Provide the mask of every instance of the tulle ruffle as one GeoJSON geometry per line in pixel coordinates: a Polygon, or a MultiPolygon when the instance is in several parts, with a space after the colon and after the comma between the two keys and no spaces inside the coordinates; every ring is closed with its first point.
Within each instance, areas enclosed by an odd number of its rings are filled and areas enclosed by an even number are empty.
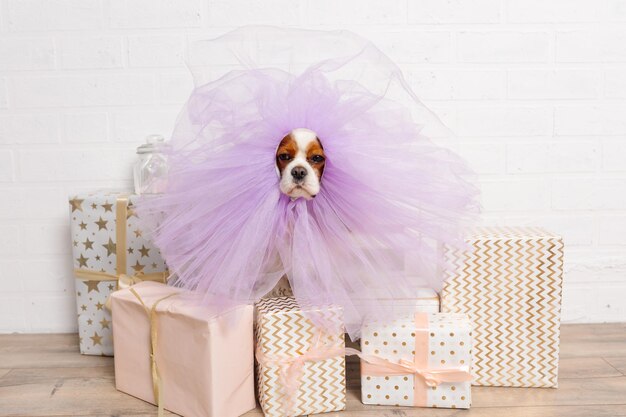
{"type": "Polygon", "coordinates": [[[140,215],[155,225],[154,237],[179,285],[201,291],[226,303],[254,301],[269,291],[285,273],[298,300],[305,305],[336,304],[344,306],[348,333],[355,337],[364,318],[392,314],[375,300],[380,297],[411,297],[416,287],[441,288],[441,278],[438,248],[441,244],[460,245],[459,229],[477,210],[477,189],[466,180],[471,173],[459,157],[428,139],[424,132],[447,133],[438,120],[417,99],[394,64],[373,45],[347,32],[319,32],[246,27],[212,41],[201,42],[193,47],[191,65],[197,85],[178,120],[171,142],[169,185],[165,194],[139,203],[140,215]],[[320,194],[313,200],[291,200],[279,191],[274,155],[279,142],[291,129],[303,127],[313,130],[322,141],[327,158],[320,194]],[[407,252],[419,257],[410,261],[420,269],[408,276],[401,266],[407,252]],[[306,55],[322,51],[324,58],[312,63],[306,55]],[[210,62],[225,62],[225,56],[237,58],[223,68],[210,62]]]}

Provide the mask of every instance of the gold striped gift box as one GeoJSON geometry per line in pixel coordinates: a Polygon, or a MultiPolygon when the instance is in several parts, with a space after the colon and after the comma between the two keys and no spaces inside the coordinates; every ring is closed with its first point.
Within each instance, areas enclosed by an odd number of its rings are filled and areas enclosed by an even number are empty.
{"type": "Polygon", "coordinates": [[[297,416],[344,410],[346,405],[343,308],[335,306],[316,308],[301,308],[293,297],[277,297],[260,300],[256,305],[257,385],[260,404],[266,417],[297,416]],[[316,317],[316,322],[324,324],[323,329],[315,325],[311,319],[316,317]]]}
{"type": "Polygon", "coordinates": [[[524,387],[557,387],[559,352],[559,334],[563,271],[563,242],[561,237],[540,228],[520,227],[489,227],[472,229],[466,236],[468,247],[465,251],[443,247],[443,256],[449,266],[441,296],[441,312],[464,313],[469,315],[474,325],[473,364],[474,385],[524,387]]]}

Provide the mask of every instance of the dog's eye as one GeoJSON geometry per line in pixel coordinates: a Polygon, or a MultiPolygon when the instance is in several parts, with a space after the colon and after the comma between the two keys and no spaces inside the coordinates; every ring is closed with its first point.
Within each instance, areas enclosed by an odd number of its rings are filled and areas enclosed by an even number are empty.
{"type": "Polygon", "coordinates": [[[312,162],[316,163],[320,163],[324,161],[325,160],[323,156],[319,155],[315,155],[310,158],[312,162]]]}
{"type": "Polygon", "coordinates": [[[291,158],[291,156],[290,155],[286,153],[283,153],[278,155],[279,160],[286,161],[290,160],[291,158]]]}

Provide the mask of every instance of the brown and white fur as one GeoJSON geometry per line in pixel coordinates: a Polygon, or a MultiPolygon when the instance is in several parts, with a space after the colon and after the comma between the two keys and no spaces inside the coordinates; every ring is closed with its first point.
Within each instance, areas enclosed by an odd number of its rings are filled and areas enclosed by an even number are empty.
{"type": "Polygon", "coordinates": [[[323,147],[315,132],[304,128],[297,128],[288,133],[281,141],[276,152],[276,166],[280,179],[280,191],[294,199],[300,198],[312,199],[319,193],[326,160],[323,147]]]}

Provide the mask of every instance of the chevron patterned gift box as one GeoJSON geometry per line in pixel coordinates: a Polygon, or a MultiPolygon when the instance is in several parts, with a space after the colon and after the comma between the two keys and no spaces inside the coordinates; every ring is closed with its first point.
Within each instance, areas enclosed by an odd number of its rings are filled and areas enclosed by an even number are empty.
{"type": "Polygon", "coordinates": [[[468,313],[474,324],[473,376],[475,385],[526,387],[557,387],[560,313],[561,306],[563,243],[561,237],[538,228],[493,227],[473,229],[466,237],[469,248],[465,251],[443,248],[444,258],[455,268],[450,268],[441,296],[441,307],[443,312],[468,313]]]}
{"type": "Polygon", "coordinates": [[[471,325],[466,314],[435,313],[417,313],[385,324],[372,323],[365,325],[362,330],[361,347],[361,380],[362,402],[366,404],[445,408],[471,408],[471,377],[470,373],[472,340],[471,325]]]}
{"type": "Polygon", "coordinates": [[[293,297],[279,297],[261,300],[256,306],[257,375],[259,401],[266,417],[296,416],[344,410],[346,404],[343,311],[340,307],[312,308],[301,309],[293,297]],[[316,327],[311,319],[323,325],[323,331],[316,327]]]}

